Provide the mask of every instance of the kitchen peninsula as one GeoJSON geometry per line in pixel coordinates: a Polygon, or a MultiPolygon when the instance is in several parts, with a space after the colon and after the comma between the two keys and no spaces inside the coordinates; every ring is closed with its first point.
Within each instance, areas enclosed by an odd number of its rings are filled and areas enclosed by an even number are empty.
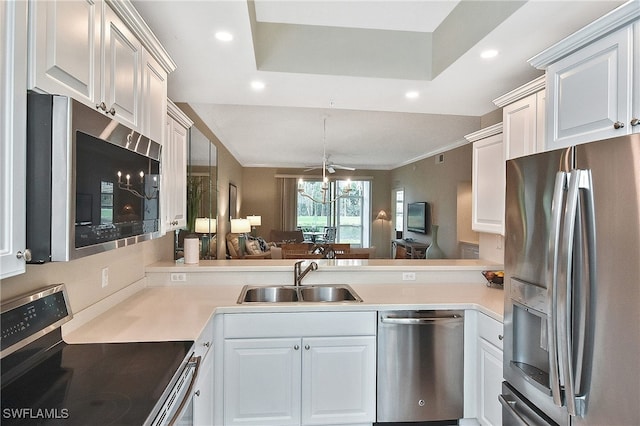
{"type": "MultiPolygon", "coordinates": [[[[323,336],[332,329],[331,336],[321,338],[344,339],[336,330],[349,334],[355,325],[348,319],[364,315],[370,319],[363,323],[373,332],[371,338],[375,339],[375,312],[387,310],[463,310],[465,314],[465,417],[476,417],[478,347],[481,318],[496,324],[501,329],[503,294],[501,289],[488,287],[480,271],[488,269],[501,269],[502,265],[476,260],[406,260],[373,259],[369,260],[320,260],[318,269],[305,277],[302,285],[348,283],[364,302],[318,303],[309,302],[255,303],[237,304],[238,297],[244,285],[292,285],[294,260],[218,261],[203,261],[198,265],[187,265],[170,262],[158,262],[147,267],[146,277],[118,294],[79,313],[63,328],[65,340],[70,343],[191,340],[213,346],[209,356],[212,379],[206,379],[212,387],[208,410],[214,413],[214,424],[232,424],[230,420],[222,417],[225,411],[231,412],[226,399],[225,377],[229,355],[225,350],[234,322],[244,325],[235,331],[247,336],[257,333],[276,333],[270,338],[261,337],[258,341],[279,340],[277,334],[292,327],[304,336],[323,336]]],[[[359,330],[351,335],[361,335],[359,330]]],[[[375,345],[371,355],[375,357],[375,345]]],[[[494,337],[497,342],[499,332],[494,337]]]]}

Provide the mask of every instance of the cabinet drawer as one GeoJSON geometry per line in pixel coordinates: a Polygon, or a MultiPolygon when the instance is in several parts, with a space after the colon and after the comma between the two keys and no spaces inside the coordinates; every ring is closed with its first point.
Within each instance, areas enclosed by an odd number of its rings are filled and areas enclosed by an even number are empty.
{"type": "Polygon", "coordinates": [[[478,333],[481,338],[486,340],[502,350],[503,347],[503,325],[501,322],[497,321],[482,313],[478,313],[478,333]]]}
{"type": "Polygon", "coordinates": [[[225,314],[224,321],[224,338],[232,338],[276,337],[325,336],[356,335],[376,335],[377,316],[375,312],[315,312],[273,313],[229,314],[225,314]]]}

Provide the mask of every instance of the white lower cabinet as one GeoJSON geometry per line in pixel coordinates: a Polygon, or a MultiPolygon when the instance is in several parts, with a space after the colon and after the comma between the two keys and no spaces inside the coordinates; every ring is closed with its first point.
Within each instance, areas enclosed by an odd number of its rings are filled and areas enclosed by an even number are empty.
{"type": "Polygon", "coordinates": [[[503,327],[501,323],[479,312],[478,315],[477,362],[476,366],[477,382],[477,416],[479,424],[497,426],[502,424],[501,407],[497,397],[501,394],[501,386],[503,379],[503,356],[502,345],[503,327]]]}
{"type": "MultiPolygon", "coordinates": [[[[375,421],[376,345],[376,318],[375,313],[321,313],[315,312],[308,315],[279,313],[267,315],[269,324],[276,325],[266,335],[261,327],[254,327],[256,336],[249,338],[227,338],[234,334],[225,332],[223,392],[225,425],[299,425],[370,424],[375,421]],[[328,326],[310,326],[306,336],[300,335],[306,321],[328,326]],[[346,322],[331,317],[345,315],[346,322]],[[364,328],[367,335],[355,335],[362,333],[364,328]],[[367,320],[371,324],[362,326],[367,320]],[[356,321],[350,325],[349,320],[356,321]]],[[[246,317],[240,321],[250,320],[252,314],[226,316],[233,317],[246,317]]],[[[256,316],[254,324],[266,323],[256,316]]],[[[233,329],[225,324],[225,330],[233,329]]]]}

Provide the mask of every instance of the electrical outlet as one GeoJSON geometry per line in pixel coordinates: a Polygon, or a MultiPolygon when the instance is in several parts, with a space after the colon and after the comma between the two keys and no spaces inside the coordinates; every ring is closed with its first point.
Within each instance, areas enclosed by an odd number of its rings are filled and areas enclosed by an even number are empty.
{"type": "Polygon", "coordinates": [[[415,281],[416,277],[415,273],[413,272],[403,272],[402,275],[402,280],[405,281],[415,281]]]}
{"type": "Polygon", "coordinates": [[[171,281],[174,282],[186,282],[186,274],[184,273],[171,273],[171,281]]]}
{"type": "Polygon", "coordinates": [[[101,278],[102,288],[104,288],[108,286],[109,276],[108,266],[101,269],[101,278]]]}
{"type": "Polygon", "coordinates": [[[503,247],[503,237],[500,235],[496,235],[496,249],[497,249],[501,250],[503,247]]]}

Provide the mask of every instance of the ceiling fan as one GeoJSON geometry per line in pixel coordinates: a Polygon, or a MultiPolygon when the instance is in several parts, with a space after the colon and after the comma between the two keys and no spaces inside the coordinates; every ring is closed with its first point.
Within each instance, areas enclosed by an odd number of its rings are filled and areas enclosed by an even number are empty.
{"type": "Polygon", "coordinates": [[[311,167],[304,170],[304,172],[313,171],[311,170],[321,169],[331,174],[335,173],[337,169],[338,170],[342,170],[355,171],[356,169],[352,167],[341,165],[329,162],[329,157],[326,153],[326,116],[323,120],[323,154],[322,165],[311,167]]]}

